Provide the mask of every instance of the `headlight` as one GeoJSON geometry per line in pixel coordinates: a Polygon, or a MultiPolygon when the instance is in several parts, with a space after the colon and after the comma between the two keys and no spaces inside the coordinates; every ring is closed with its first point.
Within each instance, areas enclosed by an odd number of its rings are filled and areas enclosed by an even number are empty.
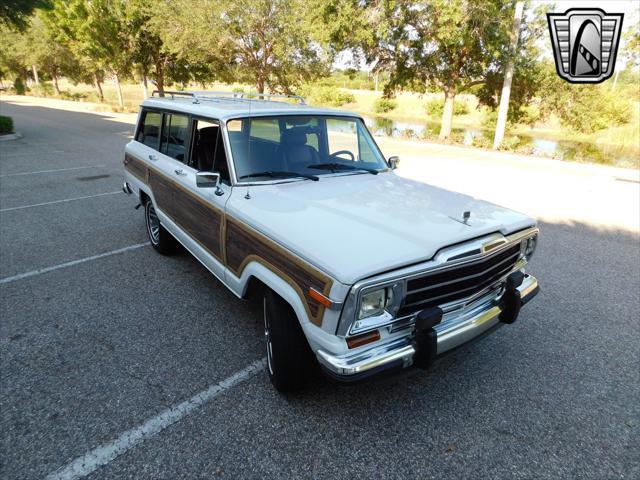
{"type": "Polygon", "coordinates": [[[536,249],[537,245],[537,235],[533,236],[523,240],[521,244],[521,252],[525,259],[529,261],[533,255],[536,249]]]}
{"type": "Polygon", "coordinates": [[[386,307],[393,302],[393,290],[389,287],[383,288],[366,293],[361,298],[360,306],[358,314],[358,319],[363,319],[368,317],[380,315],[384,312],[386,307]]]}

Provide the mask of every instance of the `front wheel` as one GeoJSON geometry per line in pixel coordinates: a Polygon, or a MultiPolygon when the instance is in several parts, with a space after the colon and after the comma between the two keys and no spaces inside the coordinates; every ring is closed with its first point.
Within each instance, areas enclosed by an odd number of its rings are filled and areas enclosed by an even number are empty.
{"type": "Polygon", "coordinates": [[[289,392],[302,389],[306,384],[312,372],[312,353],[295,313],[289,304],[271,290],[266,290],[263,301],[263,310],[265,330],[265,337],[268,371],[270,379],[277,390],[281,392],[289,392]]]}
{"type": "Polygon", "coordinates": [[[155,250],[164,255],[169,255],[175,252],[177,247],[177,242],[173,237],[161,224],[152,202],[149,198],[145,204],[145,218],[149,240],[155,250]]]}

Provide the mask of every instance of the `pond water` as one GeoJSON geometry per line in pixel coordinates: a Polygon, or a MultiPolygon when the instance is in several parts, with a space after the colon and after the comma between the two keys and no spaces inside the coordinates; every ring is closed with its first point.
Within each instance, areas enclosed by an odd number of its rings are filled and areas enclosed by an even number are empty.
{"type": "MultiPolygon", "coordinates": [[[[518,134],[520,135],[505,135],[504,144],[508,150],[520,153],[576,161],[587,161],[604,164],[637,168],[640,161],[640,149],[626,148],[614,145],[598,145],[594,143],[552,139],[534,135],[518,134]]],[[[366,124],[374,135],[407,138],[436,139],[441,125],[436,122],[411,122],[395,120],[382,117],[364,117],[366,124]]],[[[478,128],[452,128],[452,141],[466,145],[492,148],[494,131],[478,128]]]]}

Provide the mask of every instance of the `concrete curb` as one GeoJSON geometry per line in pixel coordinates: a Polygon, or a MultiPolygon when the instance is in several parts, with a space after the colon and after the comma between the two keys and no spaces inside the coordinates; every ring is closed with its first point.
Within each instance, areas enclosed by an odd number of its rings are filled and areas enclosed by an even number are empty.
{"type": "Polygon", "coordinates": [[[23,138],[23,135],[19,133],[14,133],[12,134],[8,134],[0,135],[0,142],[7,141],[15,140],[23,138]]]}

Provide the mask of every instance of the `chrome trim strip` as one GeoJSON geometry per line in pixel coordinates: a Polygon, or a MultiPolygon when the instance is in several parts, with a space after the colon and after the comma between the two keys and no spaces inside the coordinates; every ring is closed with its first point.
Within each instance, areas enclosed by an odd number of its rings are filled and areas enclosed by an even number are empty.
{"type": "MultiPolygon", "coordinates": [[[[404,336],[396,337],[383,343],[368,345],[342,355],[333,355],[322,350],[316,352],[318,360],[325,368],[338,375],[347,376],[358,374],[401,360],[404,368],[412,365],[415,349],[411,343],[411,325],[407,325],[407,331],[404,336]]],[[[489,300],[456,317],[446,320],[435,327],[437,334],[437,351],[439,355],[463,344],[499,324],[499,317],[501,309],[496,300],[489,300]]],[[[535,291],[538,286],[537,278],[527,275],[518,290],[523,300],[535,291]]]]}

